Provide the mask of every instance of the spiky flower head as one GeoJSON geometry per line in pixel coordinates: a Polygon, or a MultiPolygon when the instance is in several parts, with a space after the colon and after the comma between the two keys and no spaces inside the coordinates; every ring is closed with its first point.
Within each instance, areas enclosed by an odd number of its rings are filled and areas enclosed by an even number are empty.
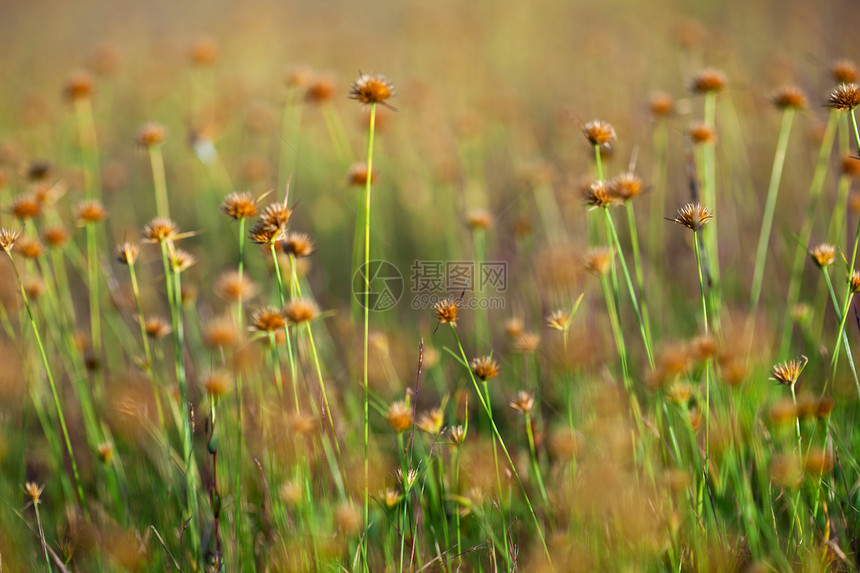
{"type": "Polygon", "coordinates": [[[134,264],[139,253],[139,244],[125,241],[116,246],[114,253],[116,258],[121,264],[132,265],[134,264]]]}
{"type": "Polygon", "coordinates": [[[312,254],[315,250],[314,242],[308,234],[296,232],[289,232],[281,244],[284,253],[299,258],[306,257],[312,254]]]}
{"type": "Polygon", "coordinates": [[[715,143],[717,136],[715,129],[705,122],[694,122],[689,125],[688,131],[691,141],[695,144],[706,144],[715,143]]]}
{"type": "Polygon", "coordinates": [[[258,214],[257,203],[249,192],[233,192],[226,196],[222,204],[221,209],[224,214],[236,220],[240,220],[256,216],[258,214]]]}
{"type": "Polygon", "coordinates": [[[202,381],[202,384],[208,395],[213,398],[219,398],[229,392],[231,388],[231,378],[229,374],[222,370],[214,370],[205,375],[202,381]]]}
{"type": "Polygon", "coordinates": [[[94,223],[102,221],[107,217],[107,213],[102,203],[96,200],[86,200],[78,204],[75,209],[75,217],[83,224],[94,223]]]}
{"type": "Polygon", "coordinates": [[[286,304],[284,314],[291,324],[300,324],[311,321],[319,314],[319,310],[316,304],[312,301],[304,299],[295,299],[286,304]]]}
{"type": "Polygon", "coordinates": [[[604,146],[616,138],[616,133],[614,127],[607,122],[600,120],[593,120],[583,125],[583,134],[590,144],[597,146],[604,146]]]}
{"type": "Polygon", "coordinates": [[[15,230],[7,228],[2,228],[0,231],[0,246],[6,253],[10,253],[22,230],[15,230]]]}
{"type": "Polygon", "coordinates": [[[291,215],[292,211],[286,204],[278,202],[268,205],[261,215],[259,220],[252,228],[250,232],[250,237],[252,241],[258,244],[271,244],[280,241],[286,233],[286,228],[291,215]]]}
{"type": "Polygon", "coordinates": [[[520,391],[514,399],[509,403],[510,407],[524,414],[530,414],[534,405],[534,396],[532,393],[524,391],[520,391]]]}
{"type": "Polygon", "coordinates": [[[769,380],[773,380],[780,384],[784,385],[793,386],[797,381],[808,360],[804,355],[799,358],[777,364],[772,367],[771,374],[769,380]]]}
{"type": "Polygon", "coordinates": [[[99,458],[102,462],[106,464],[110,462],[113,456],[114,452],[114,447],[111,443],[105,442],[97,445],[97,454],[99,458]]]}
{"type": "Polygon", "coordinates": [[[858,82],[858,70],[855,64],[851,61],[847,59],[840,59],[831,64],[831,75],[838,84],[858,82]]]}
{"type": "Polygon", "coordinates": [[[524,354],[529,354],[535,352],[540,342],[540,337],[538,334],[531,332],[524,332],[517,337],[514,341],[513,347],[516,352],[524,354]]]}
{"type": "Polygon", "coordinates": [[[585,256],[585,267],[588,272],[598,276],[604,276],[608,271],[614,255],[614,250],[609,247],[596,247],[589,250],[585,256]]]}
{"type": "Polygon", "coordinates": [[[438,302],[434,305],[434,310],[437,318],[441,324],[450,324],[455,327],[459,310],[459,307],[457,303],[446,298],[438,302]]]}
{"type": "Polygon", "coordinates": [[[168,218],[164,217],[155,217],[147,223],[143,230],[143,235],[149,242],[156,243],[161,243],[167,241],[171,241],[177,238],[179,234],[178,228],[175,222],[168,218]]]}
{"type": "Polygon", "coordinates": [[[57,248],[64,246],[70,238],[69,233],[66,228],[60,225],[53,225],[53,226],[46,228],[43,233],[45,241],[50,247],[57,248]]]}
{"type": "MultiPolygon", "coordinates": [[[[365,187],[368,179],[368,171],[366,162],[357,162],[350,167],[347,174],[347,180],[350,185],[357,187],[365,187]]],[[[379,175],[376,169],[372,169],[371,174],[371,183],[375,183],[379,175]]]]}
{"type": "Polygon", "coordinates": [[[41,495],[44,489],[44,485],[40,486],[34,482],[26,482],[24,488],[27,495],[31,501],[34,505],[39,504],[41,495]]]}
{"type": "Polygon", "coordinates": [[[444,415],[441,408],[435,408],[422,413],[419,417],[416,425],[420,431],[424,432],[431,435],[438,435],[441,431],[444,420],[444,415]]]}
{"type": "Polygon", "coordinates": [[[829,97],[827,105],[837,110],[852,110],[860,104],[860,86],[855,83],[843,83],[833,90],[829,97]]]}
{"type": "Polygon", "coordinates": [[[411,427],[413,419],[412,406],[406,401],[396,401],[390,405],[386,413],[386,420],[394,431],[399,434],[407,430],[411,427]]]}
{"type": "Polygon", "coordinates": [[[380,74],[371,73],[369,74],[361,74],[357,80],[352,84],[350,92],[350,98],[358,101],[365,105],[378,104],[387,105],[386,101],[394,95],[394,88],[392,82],[380,74]]]}
{"type": "Polygon", "coordinates": [[[92,76],[88,73],[84,71],[75,71],[68,79],[64,87],[64,95],[67,101],[72,102],[89,98],[91,97],[94,90],[94,81],[92,76]]]}
{"type": "Polygon", "coordinates": [[[273,307],[265,307],[257,310],[252,314],[251,323],[254,329],[260,332],[265,332],[269,333],[277,331],[284,328],[286,321],[284,315],[280,310],[273,307]]]}
{"type": "Polygon", "coordinates": [[[609,190],[611,195],[625,202],[632,200],[642,192],[643,186],[642,179],[634,173],[630,172],[626,172],[619,175],[609,182],[609,190]]]}
{"type": "Polygon", "coordinates": [[[851,291],[855,294],[860,294],[860,271],[854,270],[850,275],[849,279],[849,283],[851,291]]]}
{"type": "Polygon", "coordinates": [[[702,94],[712,92],[722,91],[727,85],[727,77],[722,71],[715,68],[705,68],[695,75],[691,83],[690,88],[693,92],[702,94]]]}
{"type": "Polygon", "coordinates": [[[389,487],[381,494],[382,501],[388,508],[392,508],[398,505],[403,498],[402,494],[401,494],[396,490],[389,487]]]}
{"type": "Polygon", "coordinates": [[[483,381],[486,381],[499,375],[499,367],[496,361],[491,356],[477,357],[471,361],[470,366],[475,376],[476,376],[483,381]]]}
{"type": "Polygon", "coordinates": [[[713,218],[713,214],[709,208],[705,207],[699,203],[688,203],[677,212],[674,222],[682,225],[696,232],[700,230],[713,218]]]}
{"type": "Polygon", "coordinates": [[[180,273],[187,269],[196,263],[196,258],[190,253],[181,249],[174,249],[171,257],[172,267],[176,273],[180,273]]]}
{"type": "Polygon", "coordinates": [[[649,103],[649,108],[652,114],[657,117],[664,117],[672,115],[675,110],[675,103],[673,98],[669,95],[663,92],[657,92],[652,94],[649,103]]]}
{"type": "Polygon", "coordinates": [[[255,296],[257,289],[256,285],[246,276],[235,271],[228,271],[219,276],[215,284],[215,294],[220,298],[228,302],[235,302],[252,298],[255,296]]]}
{"type": "Polygon", "coordinates": [[[784,109],[799,109],[807,107],[807,98],[801,89],[796,86],[784,86],[775,93],[772,99],[773,103],[779,108],[784,109]]]}
{"type": "Polygon", "coordinates": [[[41,242],[37,239],[24,236],[19,239],[14,249],[24,257],[31,260],[36,260],[44,254],[44,248],[41,242]]]}
{"type": "Polygon", "coordinates": [[[23,220],[35,218],[41,215],[42,211],[42,203],[36,194],[28,192],[16,196],[10,205],[9,210],[16,219],[23,221],[23,220]]]}
{"type": "Polygon", "coordinates": [[[135,135],[135,139],[140,146],[148,148],[162,144],[166,138],[167,130],[163,125],[153,122],[147,122],[139,128],[135,135]]]}
{"type": "Polygon", "coordinates": [[[331,100],[334,96],[335,92],[335,82],[331,77],[325,76],[318,76],[310,82],[306,90],[304,98],[306,102],[318,105],[331,100]]]}
{"type": "Polygon", "coordinates": [[[546,318],[547,327],[560,331],[564,331],[568,328],[570,320],[570,315],[563,310],[560,309],[553,312],[546,318]]]}
{"type": "Polygon", "coordinates": [[[458,425],[450,428],[449,432],[454,445],[459,446],[466,440],[467,431],[464,426],[458,425]]]}
{"type": "Polygon", "coordinates": [[[466,218],[467,225],[473,230],[485,230],[492,226],[494,222],[494,217],[487,209],[473,209],[467,213],[466,218]]]}
{"type": "Polygon", "coordinates": [[[615,197],[612,195],[604,182],[598,180],[591,183],[583,189],[582,195],[584,203],[591,209],[602,207],[608,207],[615,201],[615,197]]]}
{"type": "Polygon", "coordinates": [[[819,268],[823,268],[833,263],[836,258],[836,248],[833,244],[823,243],[816,246],[809,251],[810,256],[814,262],[819,268]]]}

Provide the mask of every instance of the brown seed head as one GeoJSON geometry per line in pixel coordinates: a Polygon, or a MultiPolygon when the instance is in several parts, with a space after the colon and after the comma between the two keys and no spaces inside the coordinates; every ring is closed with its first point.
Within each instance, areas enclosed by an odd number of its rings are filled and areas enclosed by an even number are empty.
{"type": "Polygon", "coordinates": [[[836,246],[829,244],[823,243],[816,246],[809,251],[810,256],[815,263],[819,268],[823,268],[833,263],[836,258],[836,246]]]}
{"type": "Polygon", "coordinates": [[[837,110],[852,110],[860,104],[860,86],[855,83],[843,83],[833,90],[829,97],[827,105],[837,110]]]}
{"type": "Polygon", "coordinates": [[[335,92],[335,82],[331,77],[325,76],[314,78],[309,84],[305,93],[305,100],[306,102],[318,105],[331,100],[334,96],[335,92]]]}
{"type": "Polygon", "coordinates": [[[28,298],[34,300],[39,298],[46,291],[46,287],[43,281],[37,277],[30,277],[24,280],[23,287],[28,298]]]}
{"type": "Polygon", "coordinates": [[[338,528],[347,534],[351,535],[359,531],[362,525],[362,519],[361,514],[358,509],[346,502],[342,502],[335,510],[335,522],[338,528]]]}
{"type": "Polygon", "coordinates": [[[780,384],[784,385],[793,386],[797,381],[808,360],[804,355],[800,358],[791,360],[772,366],[771,375],[769,380],[773,380],[780,384]]]}
{"type": "Polygon", "coordinates": [[[64,96],[67,101],[73,102],[91,97],[94,90],[94,81],[91,75],[84,71],[76,71],[68,79],[64,87],[64,96]]]}
{"type": "Polygon", "coordinates": [[[315,250],[315,246],[313,241],[310,236],[304,233],[294,232],[290,232],[284,239],[281,245],[284,253],[299,258],[306,257],[312,254],[315,250]]]}
{"type": "Polygon", "coordinates": [[[657,92],[651,95],[649,103],[649,108],[652,114],[657,117],[666,117],[672,115],[675,110],[675,103],[673,98],[669,95],[663,92],[657,92]]]}
{"type": "MultiPolygon", "coordinates": [[[[367,166],[366,162],[358,162],[350,166],[347,175],[347,180],[350,185],[358,187],[366,187],[368,175],[367,166]]],[[[371,183],[376,183],[379,174],[376,169],[372,169],[371,183]]]]}
{"type": "Polygon", "coordinates": [[[494,222],[494,217],[490,212],[484,209],[474,209],[467,213],[466,218],[467,225],[473,230],[485,230],[492,226],[494,222]]]}
{"type": "Polygon", "coordinates": [[[114,448],[112,444],[108,443],[100,443],[97,448],[97,454],[102,463],[106,464],[110,462],[113,456],[114,452],[114,448]]]}
{"type": "Polygon", "coordinates": [[[17,219],[22,221],[27,219],[31,219],[40,216],[42,212],[42,203],[34,193],[24,193],[17,196],[13,201],[9,209],[12,215],[17,219]]]}
{"type": "Polygon", "coordinates": [[[33,504],[39,504],[41,495],[44,489],[44,485],[40,486],[34,482],[27,482],[24,489],[27,495],[30,499],[33,504]]]}
{"type": "Polygon", "coordinates": [[[256,202],[250,193],[246,192],[233,192],[224,199],[221,209],[224,214],[234,219],[239,220],[256,216],[258,213],[256,202]]]}
{"type": "Polygon", "coordinates": [[[104,220],[107,216],[107,212],[101,202],[94,200],[87,200],[78,204],[75,209],[76,218],[83,224],[94,223],[104,220]]]}
{"type": "Polygon", "coordinates": [[[411,427],[413,419],[412,410],[411,406],[405,401],[398,401],[391,404],[385,416],[387,421],[393,430],[397,433],[402,433],[411,427]]]}
{"type": "Polygon", "coordinates": [[[592,209],[600,207],[608,207],[615,201],[615,197],[610,192],[604,182],[599,180],[591,183],[583,189],[582,195],[584,203],[592,209]]]}
{"type": "Polygon", "coordinates": [[[289,88],[305,88],[311,81],[313,76],[312,71],[308,66],[302,65],[294,65],[285,69],[283,78],[285,85],[289,88]]]}
{"type": "Polygon", "coordinates": [[[319,314],[319,310],[316,304],[312,301],[305,299],[296,299],[287,303],[284,312],[287,319],[293,324],[300,324],[311,321],[319,314]]]}
{"type": "Polygon", "coordinates": [[[726,75],[720,70],[713,68],[707,68],[700,71],[692,80],[690,88],[693,92],[702,94],[712,92],[717,92],[721,91],[726,87],[727,81],[726,75]]]}
{"type": "Polygon", "coordinates": [[[637,175],[631,172],[627,172],[619,175],[609,182],[609,190],[611,195],[625,202],[631,200],[640,194],[643,188],[643,183],[641,178],[637,175]]]}
{"type": "Polygon", "coordinates": [[[807,107],[807,98],[801,89],[795,86],[784,86],[775,93],[772,99],[774,105],[781,109],[799,109],[807,107]]]}
{"type": "Polygon", "coordinates": [[[696,232],[702,229],[713,217],[711,210],[703,206],[699,203],[688,203],[677,212],[674,222],[682,225],[696,232]]]}
{"type": "Polygon", "coordinates": [[[855,178],[860,174],[860,159],[857,158],[850,155],[846,155],[841,158],[841,170],[844,175],[855,178]]]}
{"type": "Polygon", "coordinates": [[[43,255],[44,251],[42,244],[38,239],[24,236],[20,238],[15,245],[15,250],[25,258],[33,260],[37,259],[43,255]]]}
{"type": "Polygon", "coordinates": [[[361,74],[357,80],[352,84],[350,92],[350,98],[358,101],[365,105],[378,104],[384,104],[388,99],[394,95],[394,90],[392,82],[383,76],[378,74],[361,74]]]}
{"type": "Polygon", "coordinates": [[[616,133],[614,127],[610,124],[601,120],[592,120],[583,126],[583,134],[590,144],[597,146],[604,146],[616,138],[616,133]]]}
{"type": "Polygon", "coordinates": [[[708,334],[703,334],[696,337],[691,341],[689,346],[690,352],[693,358],[701,362],[709,360],[716,356],[719,349],[717,340],[712,336],[708,334]]]}
{"type": "Polygon", "coordinates": [[[516,317],[512,317],[506,322],[505,327],[505,332],[509,338],[514,339],[522,333],[524,329],[524,323],[520,318],[516,317]]]}
{"type": "Polygon", "coordinates": [[[822,475],[829,474],[833,469],[834,458],[831,451],[819,448],[809,452],[804,461],[804,469],[813,477],[819,479],[822,475]]]}
{"type": "Polygon", "coordinates": [[[471,361],[470,366],[474,374],[483,381],[486,381],[499,375],[499,367],[496,361],[490,356],[481,357],[475,358],[471,361]]]}
{"type": "Polygon", "coordinates": [[[208,36],[204,36],[196,39],[189,49],[189,59],[194,65],[203,66],[209,65],[217,58],[219,51],[218,44],[214,38],[208,36]]]}
{"type": "Polygon", "coordinates": [[[530,414],[534,405],[534,396],[532,392],[520,391],[515,398],[509,403],[510,407],[524,414],[530,414]]]}
{"type": "Polygon", "coordinates": [[[849,283],[851,291],[855,294],[860,294],[860,271],[854,270],[851,274],[849,278],[849,283]]]}
{"type": "Polygon", "coordinates": [[[149,242],[156,243],[175,240],[179,233],[177,225],[171,219],[163,217],[156,217],[149,221],[143,229],[143,235],[149,242]]]}
{"type": "Polygon", "coordinates": [[[835,401],[831,396],[825,395],[820,398],[817,404],[815,415],[817,419],[826,419],[831,413],[835,405],[835,401]]]}
{"type": "Polygon", "coordinates": [[[846,83],[856,83],[858,80],[858,71],[856,65],[851,61],[847,59],[839,59],[831,64],[831,75],[836,82],[841,84],[846,83]]]}
{"type": "Polygon", "coordinates": [[[172,266],[175,272],[181,273],[196,263],[196,258],[190,253],[181,249],[175,249],[172,254],[172,266]]]}
{"type": "Polygon", "coordinates": [[[403,497],[401,494],[394,489],[389,487],[384,491],[381,495],[382,500],[386,507],[391,508],[395,507],[399,504],[403,497]]]}
{"type": "Polygon", "coordinates": [[[694,144],[710,144],[715,142],[717,138],[716,130],[711,126],[704,122],[692,122],[689,127],[689,133],[691,140],[694,144]]]}
{"type": "Polygon", "coordinates": [[[455,327],[459,310],[458,304],[446,298],[436,303],[434,306],[435,313],[437,318],[441,324],[450,324],[455,327]]]}
{"type": "Polygon", "coordinates": [[[144,326],[146,332],[149,337],[155,339],[160,339],[167,335],[171,332],[171,328],[167,321],[158,317],[153,317],[146,320],[144,326]]]}
{"type": "Polygon", "coordinates": [[[465,441],[467,432],[464,426],[459,425],[451,427],[449,432],[454,445],[459,446],[465,441]]]}
{"type": "Polygon", "coordinates": [[[136,133],[135,138],[138,144],[144,147],[150,147],[162,144],[166,138],[167,132],[166,128],[162,125],[154,122],[147,122],[140,127],[136,133]]]}
{"type": "Polygon", "coordinates": [[[266,307],[258,309],[254,312],[251,318],[251,322],[255,330],[262,332],[274,332],[283,329],[286,323],[285,317],[281,311],[273,307],[266,307]]]}
{"type": "Polygon", "coordinates": [[[561,309],[554,311],[547,317],[546,321],[547,327],[560,331],[566,331],[569,325],[570,319],[570,315],[561,309]]]}
{"type": "Polygon", "coordinates": [[[517,337],[514,341],[513,347],[516,352],[524,354],[530,354],[535,352],[540,342],[540,337],[538,334],[529,332],[524,332],[517,337]]]}
{"type": "Polygon", "coordinates": [[[596,247],[589,250],[585,256],[585,269],[589,272],[597,276],[604,276],[608,271],[614,255],[614,250],[609,247],[596,247]]]}
{"type": "Polygon", "coordinates": [[[229,271],[220,275],[215,284],[215,293],[218,297],[227,302],[236,302],[242,300],[248,300],[252,298],[256,295],[257,289],[256,285],[244,274],[240,275],[237,271],[229,271]]]}
{"type": "Polygon", "coordinates": [[[211,320],[203,327],[202,338],[205,345],[211,349],[221,349],[235,347],[239,341],[239,334],[234,321],[231,317],[224,316],[215,318],[211,320]]]}
{"type": "Polygon", "coordinates": [[[26,170],[26,176],[29,181],[36,182],[46,181],[52,175],[52,166],[50,162],[43,160],[35,160],[28,164],[26,170]]]}
{"type": "Polygon", "coordinates": [[[229,392],[232,386],[230,376],[228,373],[222,370],[216,370],[206,374],[202,381],[202,384],[208,395],[213,398],[219,398],[229,392]]]}
{"type": "Polygon", "coordinates": [[[420,415],[416,425],[420,431],[424,432],[431,435],[438,435],[441,431],[444,420],[444,414],[440,408],[435,408],[425,412],[420,415]]]}
{"type": "Polygon", "coordinates": [[[70,237],[66,228],[60,225],[55,225],[45,229],[44,234],[43,232],[45,242],[52,248],[59,248],[65,245],[68,241],[70,237]]]}
{"type": "Polygon", "coordinates": [[[7,228],[2,228],[0,231],[0,247],[7,253],[11,252],[12,249],[22,230],[14,230],[7,228]]]}

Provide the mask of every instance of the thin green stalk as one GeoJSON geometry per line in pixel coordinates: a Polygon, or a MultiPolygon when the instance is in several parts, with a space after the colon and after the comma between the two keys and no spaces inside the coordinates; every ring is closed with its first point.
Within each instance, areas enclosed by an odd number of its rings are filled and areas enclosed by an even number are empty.
{"type": "Polygon", "coordinates": [[[31,326],[49,383],[60,423],[66,448],[70,461],[80,503],[83,510],[89,520],[89,516],[78,469],[63,411],[62,406],[49,362],[35,319],[28,297],[12,254],[7,249],[6,253],[12,266],[21,294],[31,326]]]}
{"type": "MultiPolygon", "coordinates": [[[[497,440],[495,434],[493,437],[493,454],[497,480],[497,484],[499,497],[498,502],[500,514],[504,515],[502,510],[504,498],[497,451],[497,440]]],[[[484,379],[483,384],[486,402],[490,407],[488,411],[488,416],[492,425],[493,423],[492,408],[489,393],[489,387],[487,381],[484,379]]],[[[510,564],[510,555],[508,549],[507,542],[503,543],[505,561],[510,564]]]]}
{"type": "MultiPolygon", "coordinates": [[[[837,354],[840,342],[844,345],[847,359],[858,394],[860,397],[860,379],[857,374],[855,365],[846,334],[843,329],[840,337],[837,340],[837,345],[833,355],[837,354]]],[[[826,285],[828,289],[834,309],[837,314],[837,318],[842,324],[843,320],[843,314],[839,308],[837,298],[829,274],[824,266],[822,269],[824,276],[826,285]]],[[[835,376],[835,372],[831,372],[831,376],[835,376]]],[[[834,369],[836,364],[834,360],[834,369]]]]}
{"type": "MultiPolygon", "coordinates": [[[[243,496],[242,479],[243,441],[243,384],[241,368],[236,375],[236,407],[237,411],[236,434],[237,460],[235,474],[235,488],[237,499],[235,506],[233,535],[236,542],[234,566],[234,570],[238,570],[241,562],[242,532],[242,500],[243,496]]],[[[242,283],[244,271],[244,255],[245,217],[239,219],[239,229],[238,240],[239,244],[238,271],[239,283],[242,283]]],[[[239,289],[237,301],[237,327],[241,330],[243,326],[243,310],[242,289],[239,289]]]]}
{"type": "Polygon", "coordinates": [[[41,545],[46,564],[46,568],[49,573],[52,572],[52,568],[45,539],[44,531],[38,506],[41,503],[39,499],[33,499],[33,505],[36,516],[40,540],[41,545]]]}
{"type": "MultiPolygon", "coordinates": [[[[715,141],[702,146],[704,178],[703,193],[705,199],[703,203],[713,207],[717,207],[716,190],[715,141]]],[[[717,225],[711,225],[703,236],[703,242],[709,261],[713,261],[713,268],[711,272],[715,284],[719,285],[720,279],[717,225]]],[[[705,124],[716,129],[716,91],[710,91],[705,95],[704,108],[704,118],[705,124]]]]}
{"type": "MultiPolygon", "coordinates": [[[[289,362],[296,409],[297,414],[301,411],[298,393],[298,384],[296,368],[293,357],[294,357],[289,329],[289,325],[285,322],[284,326],[284,330],[288,353],[288,360],[289,362]]],[[[282,308],[285,306],[286,302],[285,290],[276,251],[276,247],[275,243],[270,243],[270,249],[276,273],[280,303],[282,308]]],[[[279,393],[281,387],[279,383],[279,393]]]]}
{"type": "Polygon", "coordinates": [[[664,241],[663,236],[663,230],[665,226],[662,222],[666,207],[666,178],[668,161],[667,160],[668,135],[665,121],[661,119],[657,123],[653,132],[654,165],[652,169],[652,185],[656,195],[651,212],[649,235],[649,250],[652,261],[659,264],[663,259],[661,252],[664,241]]]}
{"type": "Polygon", "coordinates": [[[146,329],[145,320],[140,297],[139,285],[137,280],[134,262],[130,259],[128,264],[134,299],[138,316],[138,320],[146,364],[146,368],[152,383],[159,424],[166,437],[167,430],[158,386],[155,379],[152,360],[152,356],[146,329]]]}
{"type": "Polygon", "coordinates": [[[783,170],[794,114],[794,108],[786,108],[784,111],[772,168],[766,203],[756,255],[754,274],[750,297],[750,307],[755,310],[759,303],[769,243],[781,177],[783,170]]]}
{"type": "Polygon", "coordinates": [[[160,145],[149,145],[148,150],[150,160],[155,194],[156,212],[159,217],[169,218],[169,205],[163,156],[160,145]]]}
{"type": "Polygon", "coordinates": [[[544,503],[547,507],[551,507],[548,498],[539,465],[536,450],[533,430],[532,428],[530,412],[526,411],[525,413],[525,421],[530,452],[533,470],[535,474],[535,478],[538,484],[544,503]]]}
{"type": "Polygon", "coordinates": [[[96,230],[93,223],[86,223],[87,260],[90,314],[91,338],[93,352],[97,359],[101,359],[101,350],[102,346],[101,333],[101,322],[100,318],[101,314],[99,306],[99,284],[97,243],[96,230]]]}
{"type": "Polygon", "coordinates": [[[645,285],[640,253],[639,240],[632,201],[626,201],[629,232],[633,252],[634,268],[637,283],[638,295],[640,301],[643,321],[648,339],[653,341],[653,335],[651,331],[650,315],[645,294],[645,285]]]}
{"type": "Polygon", "coordinates": [[[610,289],[609,282],[606,276],[602,275],[600,280],[610,321],[611,328],[615,342],[618,355],[622,370],[622,376],[625,386],[628,392],[632,392],[632,381],[630,378],[626,347],[618,318],[610,289]]]}

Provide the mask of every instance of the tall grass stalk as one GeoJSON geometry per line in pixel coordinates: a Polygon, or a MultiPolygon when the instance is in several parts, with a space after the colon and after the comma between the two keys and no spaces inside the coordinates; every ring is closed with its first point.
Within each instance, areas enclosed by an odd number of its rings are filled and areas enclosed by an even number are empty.
{"type": "Polygon", "coordinates": [[[781,178],[783,171],[788,144],[795,110],[790,107],[784,110],[772,167],[766,202],[756,254],[754,273],[750,296],[750,308],[756,309],[759,303],[769,243],[781,178]]]}

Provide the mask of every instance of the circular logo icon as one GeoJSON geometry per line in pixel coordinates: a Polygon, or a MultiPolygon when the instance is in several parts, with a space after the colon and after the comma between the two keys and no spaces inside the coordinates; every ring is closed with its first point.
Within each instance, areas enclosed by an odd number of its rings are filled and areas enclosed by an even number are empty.
{"type": "Polygon", "coordinates": [[[372,311],[387,311],[396,305],[402,296],[404,288],[404,282],[403,277],[398,268],[390,262],[382,260],[372,260],[358,269],[353,276],[352,285],[353,296],[360,305],[372,311]]]}

